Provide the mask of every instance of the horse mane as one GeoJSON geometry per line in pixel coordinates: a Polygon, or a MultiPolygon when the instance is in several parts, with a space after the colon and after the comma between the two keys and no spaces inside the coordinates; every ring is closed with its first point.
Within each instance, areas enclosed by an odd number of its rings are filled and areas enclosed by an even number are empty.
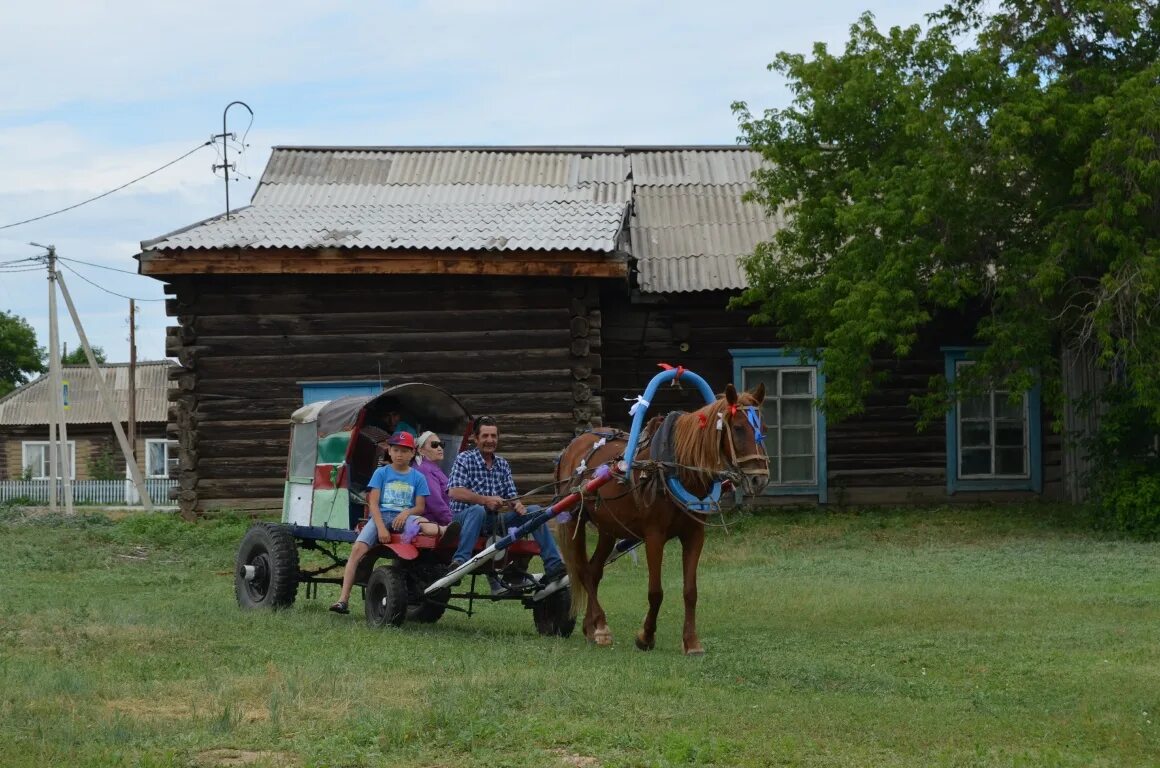
{"type": "Polygon", "coordinates": [[[725,469],[725,458],[721,449],[721,433],[717,428],[718,417],[724,417],[728,404],[724,397],[719,397],[715,402],[707,404],[698,410],[678,417],[673,428],[674,459],[683,467],[677,471],[681,481],[691,492],[695,486],[707,489],[710,475],[725,469]],[[706,425],[702,428],[702,416],[706,425]]]}

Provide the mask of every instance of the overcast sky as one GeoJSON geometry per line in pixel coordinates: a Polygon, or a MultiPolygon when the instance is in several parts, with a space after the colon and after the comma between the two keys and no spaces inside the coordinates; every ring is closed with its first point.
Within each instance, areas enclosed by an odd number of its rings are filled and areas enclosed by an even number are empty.
{"type": "MultiPolygon", "coordinates": [[[[780,50],[807,52],[816,40],[842,46],[849,26],[863,10],[873,11],[881,26],[916,23],[938,3],[901,0],[654,2],[467,0],[352,2],[105,2],[50,0],[34,3],[4,2],[0,20],[0,227],[98,195],[175,159],[221,130],[221,110],[234,99],[246,101],[256,113],[239,170],[250,177],[230,186],[232,207],[248,202],[273,145],[733,144],[739,134],[729,103],[744,99],[755,111],[788,103],[785,84],[765,67],[780,50]]],[[[0,231],[0,263],[41,253],[27,243],[55,244],[61,257],[137,272],[138,243],[224,211],[223,182],[209,169],[219,156],[208,146],[168,169],[99,201],[49,219],[0,231]]],[[[111,362],[128,360],[128,301],[105,291],[140,298],[138,359],[164,358],[165,315],[161,282],[68,261],[65,276],[91,342],[104,348],[111,362]]],[[[0,309],[25,317],[48,346],[47,286],[43,273],[0,273],[0,309]]],[[[75,350],[78,338],[62,305],[61,340],[75,350]]],[[[230,130],[245,131],[250,116],[238,107],[230,112],[230,130]]]]}

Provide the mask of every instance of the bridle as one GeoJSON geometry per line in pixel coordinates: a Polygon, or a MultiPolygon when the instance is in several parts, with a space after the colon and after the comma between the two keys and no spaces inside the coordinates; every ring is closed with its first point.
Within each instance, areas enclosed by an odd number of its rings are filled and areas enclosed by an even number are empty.
{"type": "Polygon", "coordinates": [[[769,458],[767,453],[763,451],[738,457],[733,437],[732,422],[738,410],[743,410],[747,421],[753,429],[755,437],[755,444],[760,448],[764,438],[764,427],[759,408],[755,406],[746,406],[730,405],[728,409],[730,428],[723,430],[726,434],[725,441],[727,448],[725,452],[727,466],[731,471],[738,472],[745,476],[769,475],[769,458]],[[745,462],[760,461],[761,467],[744,467],[745,462]]]}

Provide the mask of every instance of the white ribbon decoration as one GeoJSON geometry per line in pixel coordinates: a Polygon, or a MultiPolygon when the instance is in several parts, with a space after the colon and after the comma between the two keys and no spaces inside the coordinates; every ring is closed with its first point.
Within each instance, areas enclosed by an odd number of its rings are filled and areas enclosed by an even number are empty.
{"type": "Polygon", "coordinates": [[[717,417],[716,429],[719,431],[723,431],[723,414],[719,413],[718,412],[717,417]]]}
{"type": "Polygon", "coordinates": [[[633,417],[641,410],[647,410],[651,403],[641,395],[638,395],[635,399],[635,401],[629,410],[629,415],[633,417]]]}
{"type": "Polygon", "coordinates": [[[575,475],[582,475],[587,469],[586,461],[582,460],[575,470],[575,475]]]}
{"type": "Polygon", "coordinates": [[[594,451],[606,445],[607,441],[607,437],[601,437],[593,446],[592,450],[594,451]]]}

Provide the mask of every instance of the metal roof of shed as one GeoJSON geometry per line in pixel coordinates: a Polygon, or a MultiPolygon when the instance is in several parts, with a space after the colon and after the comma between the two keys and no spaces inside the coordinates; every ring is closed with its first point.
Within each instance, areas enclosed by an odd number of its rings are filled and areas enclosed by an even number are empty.
{"type": "MultiPolygon", "coordinates": [[[[51,385],[48,375],[44,375],[0,398],[0,425],[47,425],[51,420],[51,385]]],[[[145,361],[136,364],[136,416],[138,422],[167,422],[169,406],[167,390],[174,385],[168,378],[168,370],[175,364],[169,361],[145,361]]],[[[63,379],[69,382],[69,408],[65,411],[67,424],[108,423],[109,419],[100,400],[96,374],[86,366],[62,366],[63,379]]],[[[100,371],[110,390],[118,418],[122,421],[128,420],[128,402],[129,368],[127,363],[100,365],[100,371]]]]}

